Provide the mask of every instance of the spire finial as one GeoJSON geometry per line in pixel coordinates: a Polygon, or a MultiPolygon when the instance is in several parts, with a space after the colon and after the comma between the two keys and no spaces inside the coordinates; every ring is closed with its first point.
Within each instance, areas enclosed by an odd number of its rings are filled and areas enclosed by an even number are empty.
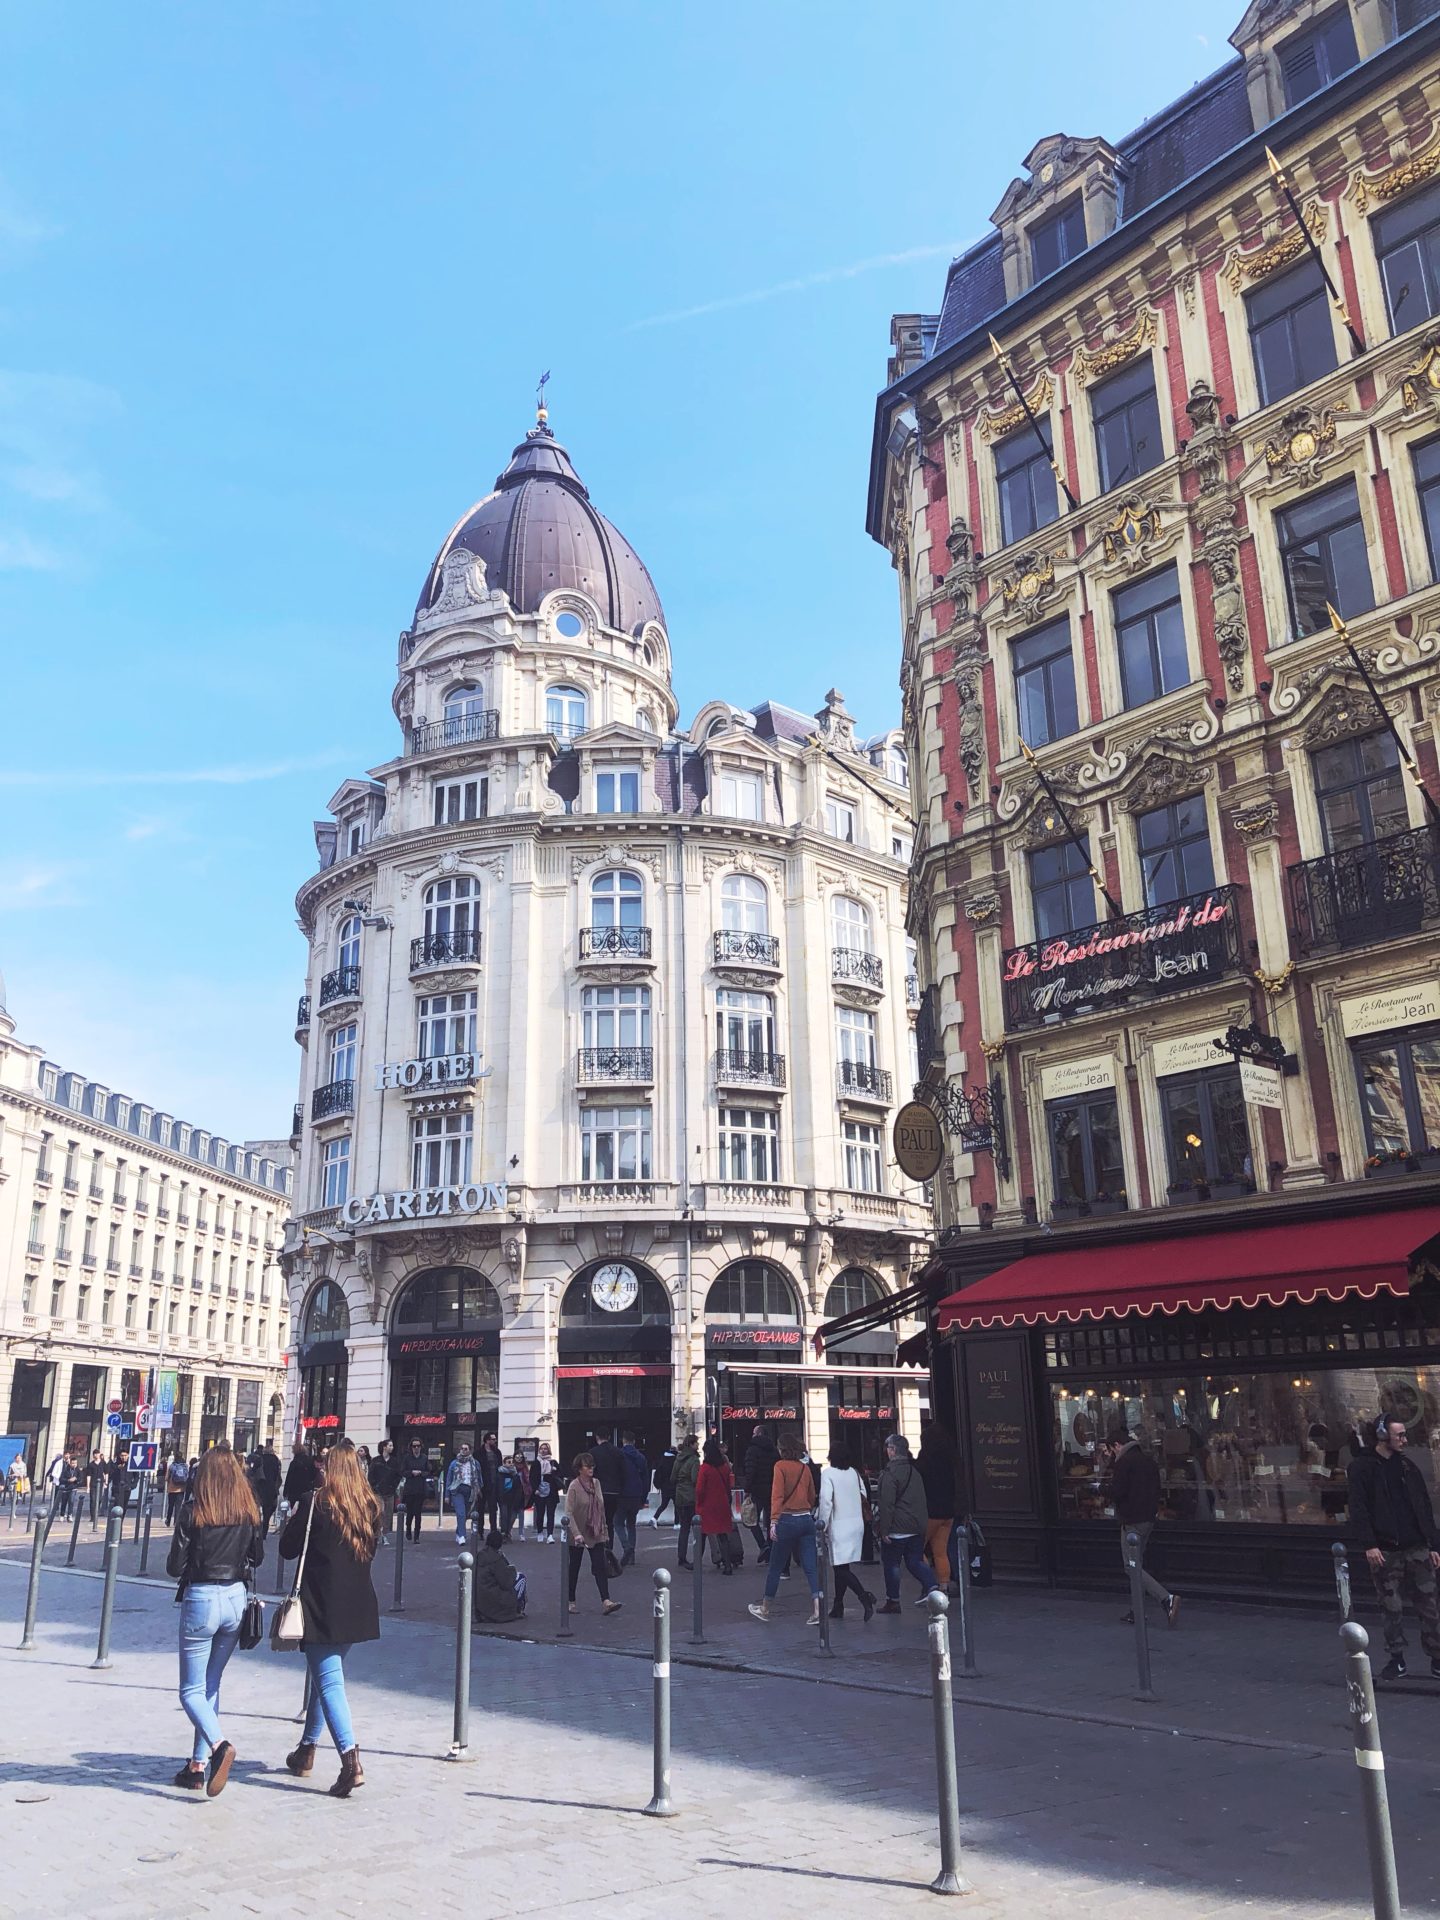
{"type": "Polygon", "coordinates": [[[537,384],[536,399],[536,426],[544,428],[548,423],[548,410],[545,403],[545,389],[551,376],[548,369],[542,373],[537,384]]]}

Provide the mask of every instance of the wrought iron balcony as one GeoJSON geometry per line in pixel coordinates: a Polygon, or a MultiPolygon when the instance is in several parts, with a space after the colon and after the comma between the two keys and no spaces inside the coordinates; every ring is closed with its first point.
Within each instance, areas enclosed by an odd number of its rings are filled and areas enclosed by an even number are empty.
{"type": "Polygon", "coordinates": [[[1002,984],[1006,1029],[1016,1031],[1206,986],[1241,972],[1237,888],[1228,885],[1010,950],[1002,958],[1002,984]]]}
{"type": "Polygon", "coordinates": [[[938,986],[932,984],[923,990],[916,1019],[916,1042],[918,1063],[922,1073],[931,1062],[943,1058],[943,1050],[940,1011],[940,994],[938,986]]]}
{"type": "Polygon", "coordinates": [[[756,965],[771,968],[779,968],[779,938],[772,935],[720,928],[713,933],[713,959],[716,964],[756,965]]]}
{"type": "Polygon", "coordinates": [[[892,1098],[892,1080],[889,1072],[869,1063],[842,1059],[837,1067],[837,1083],[841,1092],[852,1094],[889,1104],[892,1098]]]}
{"type": "Polygon", "coordinates": [[[583,928],[580,933],[579,955],[581,960],[602,959],[649,959],[653,943],[649,927],[614,926],[583,928]]]}
{"type": "Polygon", "coordinates": [[[1331,946],[1350,947],[1412,934],[1440,916],[1440,833],[1426,826],[1291,866],[1288,870],[1298,944],[1304,950],[1331,946]]]}
{"type": "Polygon", "coordinates": [[[911,972],[906,975],[905,988],[907,1008],[918,1008],[921,1001],[921,987],[918,973],[911,972]]]}
{"type": "Polygon", "coordinates": [[[411,940],[410,969],[412,973],[455,965],[474,965],[480,962],[482,950],[482,933],[477,926],[443,933],[429,934],[411,940]]]}
{"type": "Polygon", "coordinates": [[[295,1025],[297,1031],[309,1028],[311,1020],[311,998],[308,994],[300,997],[297,1006],[295,1025]]]}
{"type": "Polygon", "coordinates": [[[652,1047],[585,1047],[578,1051],[578,1074],[581,1081],[647,1083],[653,1080],[654,1051],[652,1047]]]}
{"type": "Polygon", "coordinates": [[[848,947],[834,947],[832,951],[832,980],[859,985],[878,993],[883,991],[883,963],[879,955],[848,947]]]}
{"type": "Polygon", "coordinates": [[[338,1114],[352,1112],[354,1103],[354,1082],[353,1077],[334,1081],[313,1089],[311,1106],[311,1118],[316,1121],[338,1114]]]}
{"type": "Polygon", "coordinates": [[[361,971],[358,966],[343,966],[333,970],[321,978],[319,993],[319,1003],[321,1008],[338,1001],[359,997],[361,971]]]}
{"type": "Polygon", "coordinates": [[[412,728],[410,739],[411,754],[419,754],[443,748],[493,740],[499,737],[498,710],[483,710],[467,714],[454,716],[412,728]]]}
{"type": "Polygon", "coordinates": [[[786,1080],[786,1056],[760,1050],[722,1048],[715,1052],[716,1079],[726,1082],[784,1087],[786,1080]]]}

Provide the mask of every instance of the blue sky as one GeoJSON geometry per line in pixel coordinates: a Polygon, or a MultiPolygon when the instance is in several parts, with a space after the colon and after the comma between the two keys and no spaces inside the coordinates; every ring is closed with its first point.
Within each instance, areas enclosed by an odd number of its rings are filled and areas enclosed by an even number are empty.
{"type": "Polygon", "coordinates": [[[612,0],[194,4],[12,4],[0,13],[0,957],[20,1031],[62,1061],[232,1137],[284,1134],[294,1093],[293,1008],[305,961],[291,902],[314,860],[310,823],[342,778],[393,753],[393,651],[434,551],[458,513],[487,490],[529,420],[536,375],[550,368],[553,421],[596,499],[651,566],[668,614],[683,723],[705,698],[779,699],[811,712],[837,684],[866,733],[894,723],[898,640],[890,565],[862,532],[868,433],[893,311],[936,307],[949,254],[976,239],[1033,140],[1056,129],[1117,138],[1223,60],[1241,2],[1116,0],[1104,11],[1045,0],[910,7],[796,0],[621,5],[612,0]]]}

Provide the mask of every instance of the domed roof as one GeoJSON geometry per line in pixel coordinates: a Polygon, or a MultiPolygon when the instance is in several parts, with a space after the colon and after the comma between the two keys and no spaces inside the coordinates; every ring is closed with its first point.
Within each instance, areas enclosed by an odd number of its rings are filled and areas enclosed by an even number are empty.
{"type": "Polygon", "coordinates": [[[504,592],[517,612],[536,613],[544,597],[557,589],[573,588],[596,602],[607,625],[634,634],[646,621],[664,622],[663,610],[647,569],[618,530],[594,508],[565,448],[554,438],[542,411],[538,424],[515,449],[493,492],[473,506],[453,529],[432,566],[416,609],[417,620],[432,603],[440,588],[442,563],[454,548],[466,549],[485,564],[488,585],[504,592]]]}

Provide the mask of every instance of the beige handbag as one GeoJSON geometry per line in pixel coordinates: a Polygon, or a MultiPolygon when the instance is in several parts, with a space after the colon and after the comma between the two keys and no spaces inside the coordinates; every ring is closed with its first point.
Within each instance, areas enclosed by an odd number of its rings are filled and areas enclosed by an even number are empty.
{"type": "Polygon", "coordinates": [[[307,1516],[301,1554],[297,1562],[291,1593],[277,1609],[272,1625],[270,1640],[272,1651],[292,1651],[301,1649],[305,1633],[305,1619],[301,1595],[301,1588],[316,1497],[312,1495],[307,1516]]]}

